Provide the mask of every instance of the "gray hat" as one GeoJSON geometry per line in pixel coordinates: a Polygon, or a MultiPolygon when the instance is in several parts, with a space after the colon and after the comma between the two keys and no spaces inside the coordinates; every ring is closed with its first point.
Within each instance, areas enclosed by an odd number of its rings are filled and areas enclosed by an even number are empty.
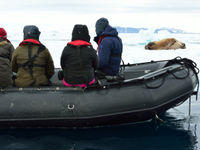
{"type": "Polygon", "coordinates": [[[96,34],[99,35],[103,34],[101,33],[104,32],[106,28],[109,24],[109,23],[108,19],[104,18],[99,18],[101,19],[98,19],[95,26],[96,30],[96,34]]]}
{"type": "Polygon", "coordinates": [[[24,35],[24,39],[34,39],[39,40],[40,32],[37,26],[33,25],[28,25],[24,27],[23,31],[24,35]]]}

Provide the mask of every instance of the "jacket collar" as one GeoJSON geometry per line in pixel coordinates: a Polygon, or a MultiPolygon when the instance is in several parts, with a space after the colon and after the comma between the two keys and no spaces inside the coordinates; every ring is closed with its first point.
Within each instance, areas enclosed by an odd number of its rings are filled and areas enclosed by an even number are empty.
{"type": "Polygon", "coordinates": [[[38,41],[34,39],[25,39],[27,40],[23,40],[19,45],[19,46],[26,45],[31,43],[34,44],[38,45],[42,44],[38,41]]]}
{"type": "Polygon", "coordinates": [[[67,44],[67,45],[80,46],[90,46],[91,44],[91,43],[81,40],[74,40],[76,41],[72,41],[67,44]]]}

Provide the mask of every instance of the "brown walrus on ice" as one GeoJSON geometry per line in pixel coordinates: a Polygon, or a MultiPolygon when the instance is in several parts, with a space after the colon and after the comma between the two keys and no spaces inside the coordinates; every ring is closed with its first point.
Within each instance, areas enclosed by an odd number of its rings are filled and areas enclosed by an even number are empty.
{"type": "Polygon", "coordinates": [[[184,49],[186,48],[185,43],[183,43],[179,41],[174,38],[168,38],[164,39],[161,39],[163,40],[150,42],[145,46],[145,49],[150,50],[162,50],[175,49],[173,50],[178,49],[184,49]]]}

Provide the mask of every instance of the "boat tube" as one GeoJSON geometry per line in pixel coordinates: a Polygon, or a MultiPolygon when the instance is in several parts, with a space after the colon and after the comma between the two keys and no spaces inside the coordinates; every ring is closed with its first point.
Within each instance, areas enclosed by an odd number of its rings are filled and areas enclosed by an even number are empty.
{"type": "Polygon", "coordinates": [[[114,125],[118,124],[135,123],[150,120],[160,115],[170,109],[182,103],[192,96],[192,94],[197,93],[199,80],[198,79],[198,69],[193,61],[186,58],[174,58],[176,59],[168,60],[154,61],[143,63],[121,65],[120,74],[120,78],[107,76],[101,79],[97,79],[97,83],[86,88],[72,87],[66,87],[62,85],[62,81],[58,80],[57,74],[60,69],[56,69],[56,74],[51,78],[52,86],[20,88],[16,87],[1,89],[0,96],[0,127],[88,127],[114,125]]]}

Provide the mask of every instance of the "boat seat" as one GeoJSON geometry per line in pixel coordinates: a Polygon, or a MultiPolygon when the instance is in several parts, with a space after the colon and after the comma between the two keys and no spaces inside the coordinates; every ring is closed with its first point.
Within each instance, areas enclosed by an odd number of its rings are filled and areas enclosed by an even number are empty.
{"type": "Polygon", "coordinates": [[[58,78],[58,72],[62,70],[59,68],[55,68],[55,72],[51,79],[50,78],[52,85],[53,86],[64,86],[61,79],[60,81],[58,78]]]}

